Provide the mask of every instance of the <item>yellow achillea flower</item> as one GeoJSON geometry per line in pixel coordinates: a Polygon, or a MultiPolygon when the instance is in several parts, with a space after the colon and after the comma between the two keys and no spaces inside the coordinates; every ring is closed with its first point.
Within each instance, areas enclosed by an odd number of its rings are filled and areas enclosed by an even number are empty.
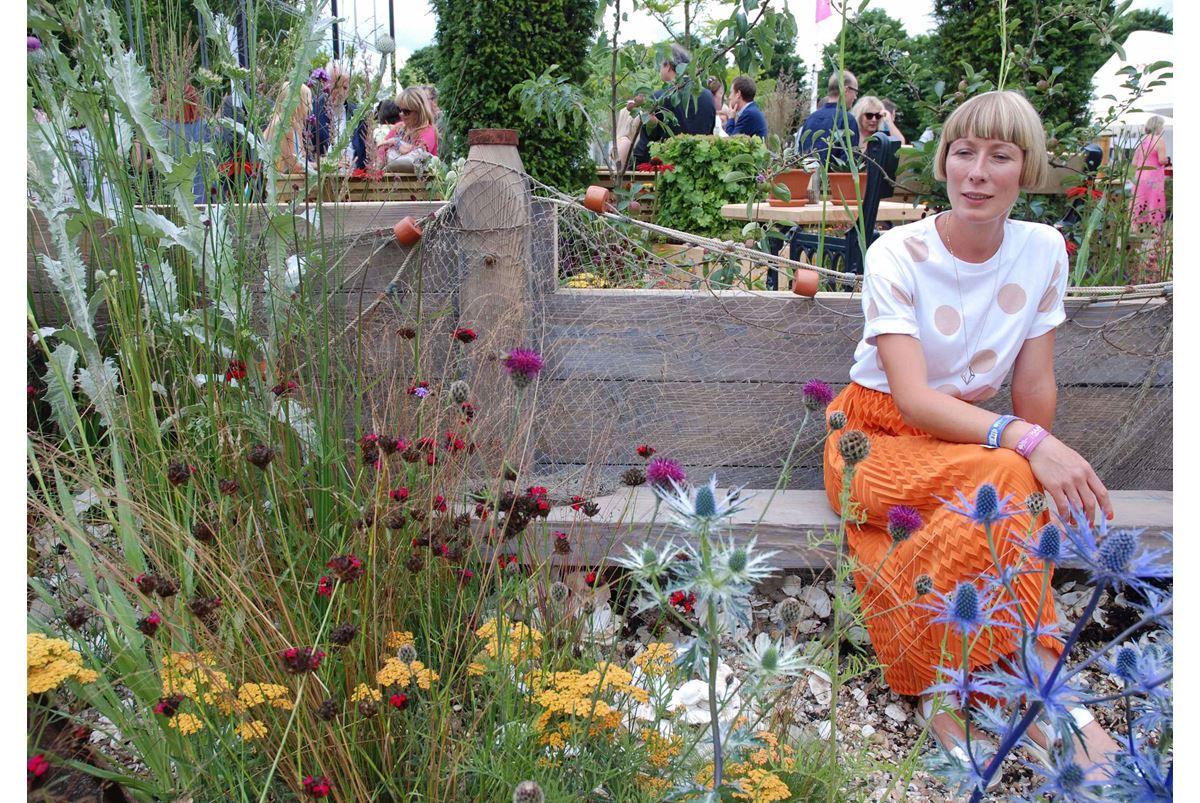
{"type": "Polygon", "coordinates": [[[268,704],[272,707],[289,710],[293,707],[290,689],[286,686],[275,684],[245,683],[239,687],[237,695],[237,705],[239,711],[244,711],[259,705],[268,704]]]}
{"type": "Polygon", "coordinates": [[[482,676],[486,674],[487,668],[484,664],[477,661],[473,661],[467,666],[468,676],[482,676]]]}
{"type": "Polygon", "coordinates": [[[683,742],[682,737],[674,735],[667,737],[652,729],[645,729],[642,733],[643,740],[647,747],[649,764],[655,768],[664,768],[668,766],[671,759],[680,754],[683,742]]]}
{"type": "Polygon", "coordinates": [[[235,733],[244,741],[254,741],[265,737],[267,733],[266,725],[260,720],[254,720],[239,724],[235,728],[235,733]]]}
{"type": "Polygon", "coordinates": [[[433,682],[439,679],[439,674],[428,668],[419,660],[406,663],[397,658],[389,658],[376,674],[376,684],[382,687],[398,686],[407,687],[415,680],[417,686],[422,689],[430,689],[433,682]]]}
{"type": "Polygon", "coordinates": [[[27,695],[49,691],[56,688],[66,680],[72,678],[82,683],[89,683],[94,681],[100,676],[96,671],[83,667],[81,654],[71,648],[67,641],[59,639],[51,639],[40,633],[27,633],[27,695]]]}
{"type": "Polygon", "coordinates": [[[350,697],[350,701],[356,703],[365,700],[371,700],[379,703],[382,699],[382,692],[377,688],[371,687],[364,683],[359,683],[350,697]]]}
{"type": "Polygon", "coordinates": [[[393,650],[405,645],[414,643],[414,637],[412,632],[408,631],[390,631],[385,638],[385,647],[393,650]]]}
{"type": "Polygon", "coordinates": [[[607,288],[612,286],[610,282],[601,275],[590,272],[580,272],[573,275],[565,282],[564,286],[568,288],[607,288]]]}
{"type": "Polygon", "coordinates": [[[593,726],[588,732],[614,730],[619,726],[623,717],[621,711],[600,697],[605,692],[616,695],[626,695],[645,703],[649,696],[645,690],[632,685],[632,676],[626,669],[604,662],[592,670],[582,673],[575,670],[546,673],[530,673],[525,680],[533,690],[532,700],[544,710],[533,724],[536,731],[547,730],[556,714],[569,718],[587,718],[592,720],[593,726]]]}
{"type": "Polygon", "coordinates": [[[751,803],[772,803],[776,801],[791,800],[792,796],[790,789],[779,777],[765,770],[755,767],[739,778],[742,790],[733,792],[733,798],[751,801],[751,803]]]}
{"type": "Polygon", "coordinates": [[[176,652],[163,656],[162,661],[162,696],[180,694],[195,699],[201,699],[208,704],[216,704],[226,715],[232,711],[234,702],[231,696],[232,688],[226,673],[215,669],[217,662],[214,656],[207,652],[194,653],[176,652]]]}
{"type": "Polygon", "coordinates": [[[519,663],[540,657],[543,637],[541,632],[522,623],[511,623],[505,619],[492,618],[486,621],[475,633],[477,637],[484,640],[483,651],[478,654],[475,663],[480,666],[468,674],[481,675],[486,671],[485,662],[500,659],[513,663],[519,663]]]}
{"type": "Polygon", "coordinates": [[[177,730],[183,735],[190,735],[196,733],[204,728],[204,723],[197,717],[188,713],[180,713],[173,717],[168,721],[168,726],[177,730]]]}
{"type": "Polygon", "coordinates": [[[632,663],[641,668],[644,673],[652,678],[666,674],[672,666],[675,658],[675,647],[668,643],[651,643],[633,659],[632,663]]]}

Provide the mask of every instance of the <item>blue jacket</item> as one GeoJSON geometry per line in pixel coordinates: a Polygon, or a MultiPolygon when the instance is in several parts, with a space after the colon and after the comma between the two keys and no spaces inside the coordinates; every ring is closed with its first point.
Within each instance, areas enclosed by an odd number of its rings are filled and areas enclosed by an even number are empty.
{"type": "Polygon", "coordinates": [[[765,116],[756,103],[752,101],[740,110],[736,117],[729,118],[725,125],[725,132],[731,136],[741,134],[752,136],[757,136],[765,140],[767,136],[767,125],[765,116]]]}
{"type": "Polygon", "coordinates": [[[848,114],[845,108],[834,102],[826,102],[808,117],[796,136],[795,143],[796,150],[814,151],[824,164],[828,154],[831,164],[845,161],[846,155],[844,148],[844,133],[839,133],[832,144],[830,141],[830,133],[834,131],[841,132],[849,131],[851,146],[857,146],[859,139],[858,125],[854,117],[848,114]]]}
{"type": "MultiPolygon", "coordinates": [[[[332,145],[331,136],[331,121],[327,95],[322,92],[318,96],[314,104],[314,116],[316,120],[315,130],[310,126],[310,137],[316,145],[318,155],[322,157],[326,155],[332,145]]],[[[366,121],[364,118],[354,132],[351,141],[354,164],[355,168],[366,168],[366,121]]],[[[355,104],[345,103],[347,120],[352,118],[357,108],[355,104]]]]}
{"type": "Polygon", "coordinates": [[[633,151],[635,165],[650,161],[649,142],[665,140],[677,134],[711,135],[715,131],[716,117],[715,102],[712,93],[706,88],[701,90],[699,97],[693,101],[686,81],[677,89],[668,87],[655,93],[653,97],[672,113],[674,119],[670,121],[667,115],[663,115],[659,124],[652,127],[644,126],[633,151]]]}

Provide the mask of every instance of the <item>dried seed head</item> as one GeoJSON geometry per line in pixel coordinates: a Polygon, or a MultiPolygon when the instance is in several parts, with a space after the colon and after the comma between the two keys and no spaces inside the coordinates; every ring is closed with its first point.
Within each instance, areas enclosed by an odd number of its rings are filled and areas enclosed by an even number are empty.
{"type": "Polygon", "coordinates": [[[830,429],[835,431],[843,429],[847,424],[847,415],[842,411],[833,411],[828,418],[828,422],[830,429]]]}
{"type": "Polygon", "coordinates": [[[221,479],[218,484],[218,488],[220,493],[225,496],[231,496],[237,493],[240,489],[240,485],[236,479],[221,479]]]}
{"type": "Polygon", "coordinates": [[[403,662],[410,664],[418,659],[418,654],[414,645],[410,643],[406,643],[399,647],[396,654],[398,659],[403,662]]]}
{"type": "Polygon", "coordinates": [[[359,700],[358,706],[358,710],[361,716],[365,718],[373,718],[378,712],[378,706],[375,701],[368,699],[359,700]]]}
{"type": "Polygon", "coordinates": [[[83,605],[75,605],[66,611],[64,618],[65,623],[73,629],[77,630],[81,629],[86,622],[90,615],[89,609],[83,605]]]}
{"type": "Polygon", "coordinates": [[[211,544],[215,542],[216,538],[216,534],[212,525],[204,521],[198,521],[193,526],[192,531],[192,535],[195,540],[204,544],[211,544]]]}
{"type": "Polygon", "coordinates": [[[454,403],[460,405],[467,401],[469,397],[469,393],[470,389],[468,383],[462,380],[456,380],[451,385],[449,391],[449,396],[454,403]]]}
{"type": "Polygon", "coordinates": [[[551,601],[560,605],[566,602],[570,593],[568,586],[560,581],[557,581],[551,584],[549,593],[551,601]]]}
{"type": "Polygon", "coordinates": [[[646,474],[642,469],[634,467],[625,471],[622,475],[621,480],[624,485],[634,487],[644,484],[646,480],[646,474]]]}
{"type": "Polygon", "coordinates": [[[530,780],[526,780],[519,783],[515,788],[513,794],[513,803],[544,803],[545,799],[544,793],[540,786],[534,781],[530,780]]]}
{"type": "Polygon", "coordinates": [[[1036,491],[1029,494],[1024,501],[1025,506],[1030,515],[1035,518],[1048,509],[1045,495],[1041,492],[1036,491]]]}
{"type": "Polygon", "coordinates": [[[838,442],[838,449],[847,466],[854,466],[867,458],[870,452],[870,440],[862,430],[854,429],[846,432],[841,436],[838,442]]]}
{"type": "Polygon", "coordinates": [[[325,699],[318,707],[315,712],[318,719],[327,722],[331,721],[338,715],[338,704],[332,699],[325,699]]]}
{"type": "Polygon", "coordinates": [[[261,470],[265,470],[275,457],[275,451],[270,447],[259,443],[253,445],[250,449],[247,456],[247,461],[261,470]]]}
{"type": "Polygon", "coordinates": [[[924,596],[932,592],[933,588],[932,578],[926,574],[922,574],[915,579],[914,586],[915,592],[918,597],[924,596]]]}
{"type": "Polygon", "coordinates": [[[358,633],[359,629],[357,625],[350,623],[345,623],[337,626],[330,632],[330,641],[337,646],[346,646],[351,643],[358,633]]]}
{"type": "Polygon", "coordinates": [[[803,611],[803,607],[801,602],[795,598],[790,597],[783,600],[779,605],[778,610],[779,616],[784,625],[789,627],[793,626],[799,622],[803,611]]]}

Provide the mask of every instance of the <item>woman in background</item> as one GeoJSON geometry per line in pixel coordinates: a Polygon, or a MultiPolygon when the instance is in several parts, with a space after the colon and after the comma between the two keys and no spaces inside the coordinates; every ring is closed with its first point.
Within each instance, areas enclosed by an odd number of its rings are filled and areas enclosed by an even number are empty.
{"type": "Polygon", "coordinates": [[[859,149],[865,152],[868,143],[875,133],[879,131],[887,113],[882,101],[878,97],[867,95],[858,99],[851,110],[851,114],[856,119],[859,130],[859,149]]]}
{"type": "Polygon", "coordinates": [[[310,88],[302,83],[298,88],[300,96],[299,101],[289,120],[284,121],[282,117],[290,86],[289,81],[285,80],[278,85],[276,93],[276,109],[264,134],[266,143],[273,143],[282,130],[282,136],[275,164],[276,170],[281,174],[304,173],[307,159],[304,136],[308,119],[313,109],[313,97],[310,88]]]}
{"type": "Polygon", "coordinates": [[[1135,266],[1131,279],[1133,283],[1163,281],[1159,268],[1159,254],[1163,244],[1162,234],[1167,212],[1166,191],[1166,169],[1171,163],[1163,136],[1164,118],[1155,114],[1147,120],[1143,135],[1134,150],[1132,162],[1135,172],[1132,178],[1134,189],[1132,223],[1141,239],[1135,266]]]}
{"type": "Polygon", "coordinates": [[[401,122],[393,130],[393,134],[379,146],[379,153],[382,161],[390,167],[394,166],[401,157],[415,156],[417,150],[423,151],[431,156],[438,156],[438,136],[429,101],[425,93],[414,86],[402,91],[396,100],[401,122]]]}

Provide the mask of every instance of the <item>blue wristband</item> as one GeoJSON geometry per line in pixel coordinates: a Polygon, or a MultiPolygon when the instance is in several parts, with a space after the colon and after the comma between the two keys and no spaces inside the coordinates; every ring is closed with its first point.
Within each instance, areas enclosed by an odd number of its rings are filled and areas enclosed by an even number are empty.
{"type": "Polygon", "coordinates": [[[984,445],[989,448],[999,448],[1003,432],[1008,425],[1016,420],[1021,420],[1016,415],[1000,415],[991,425],[987,434],[987,443],[984,445]]]}

